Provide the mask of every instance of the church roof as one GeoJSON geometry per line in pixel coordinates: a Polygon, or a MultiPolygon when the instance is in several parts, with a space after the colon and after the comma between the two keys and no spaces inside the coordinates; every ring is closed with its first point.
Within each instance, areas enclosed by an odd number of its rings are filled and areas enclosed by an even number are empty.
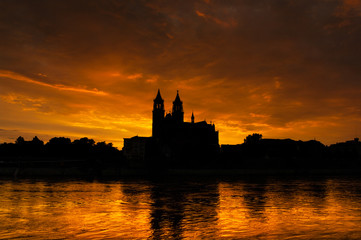
{"type": "Polygon", "coordinates": [[[182,101],[181,101],[179,96],[179,92],[177,89],[177,94],[175,99],[173,103],[182,103],[182,101]]]}
{"type": "Polygon", "coordinates": [[[153,100],[156,102],[163,102],[163,100],[160,93],[160,91],[158,88],[158,92],[156,98],[153,100]]]}

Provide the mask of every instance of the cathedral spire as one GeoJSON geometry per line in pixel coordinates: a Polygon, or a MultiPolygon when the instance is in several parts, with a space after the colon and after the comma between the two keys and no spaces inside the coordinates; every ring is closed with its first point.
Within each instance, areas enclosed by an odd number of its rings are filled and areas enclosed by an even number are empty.
{"type": "Polygon", "coordinates": [[[162,102],[163,100],[160,93],[160,89],[159,88],[155,99],[154,98],[154,102],[162,102]]]}
{"type": "Polygon", "coordinates": [[[177,89],[177,94],[175,100],[173,102],[172,116],[173,118],[176,122],[184,122],[183,102],[180,99],[179,95],[179,91],[177,89]]]}
{"type": "Polygon", "coordinates": [[[177,90],[177,94],[175,99],[173,103],[173,104],[175,103],[179,104],[177,103],[180,103],[182,104],[182,100],[181,102],[179,95],[179,90],[177,90]]]}
{"type": "Polygon", "coordinates": [[[194,117],[193,111],[192,110],[191,123],[194,123],[195,118],[194,117]]]}
{"type": "Polygon", "coordinates": [[[165,110],[164,109],[164,101],[161,96],[160,94],[160,90],[158,88],[158,92],[156,98],[154,99],[153,110],[153,119],[152,136],[154,137],[158,137],[160,133],[160,127],[162,120],[163,122],[165,110]]]}

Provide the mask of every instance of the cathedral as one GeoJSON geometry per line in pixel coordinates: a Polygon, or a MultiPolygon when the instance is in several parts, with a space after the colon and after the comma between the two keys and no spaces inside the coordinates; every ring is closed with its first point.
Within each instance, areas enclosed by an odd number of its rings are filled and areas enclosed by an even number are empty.
{"type": "Polygon", "coordinates": [[[146,166],[157,165],[161,164],[170,167],[192,167],[195,163],[204,164],[203,161],[211,154],[213,155],[219,152],[218,134],[214,124],[209,124],[205,121],[195,122],[195,118],[193,112],[191,118],[191,122],[185,122],[184,118],[183,103],[180,98],[178,90],[172,108],[172,112],[165,114],[164,100],[161,96],[159,89],[153,103],[152,137],[139,137],[125,138],[123,152],[128,161],[131,166],[139,167],[146,166]]]}

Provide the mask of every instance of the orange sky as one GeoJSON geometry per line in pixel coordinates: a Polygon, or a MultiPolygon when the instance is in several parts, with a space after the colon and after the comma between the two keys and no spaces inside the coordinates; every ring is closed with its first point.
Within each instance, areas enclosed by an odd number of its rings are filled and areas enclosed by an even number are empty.
{"type": "Polygon", "coordinates": [[[189,121],[193,109],[197,121],[205,120],[214,122],[220,133],[220,144],[241,144],[246,135],[257,132],[268,138],[316,139],[326,144],[353,139],[361,134],[361,0],[313,0],[295,1],[291,0],[273,1],[266,0],[222,1],[209,0],[195,1],[138,1],[32,0],[0,0],[0,142],[13,142],[20,135],[30,140],[35,135],[46,141],[53,136],[65,136],[73,139],[86,136],[97,141],[113,142],[117,147],[122,147],[124,137],[151,136],[152,101],[159,87],[164,98],[166,110],[170,111],[178,88],[184,104],[185,119],[189,121]]]}

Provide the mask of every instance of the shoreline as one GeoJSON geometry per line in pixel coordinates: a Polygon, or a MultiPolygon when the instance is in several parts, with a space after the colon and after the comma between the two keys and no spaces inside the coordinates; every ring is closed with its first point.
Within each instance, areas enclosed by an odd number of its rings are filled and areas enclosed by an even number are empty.
{"type": "Polygon", "coordinates": [[[61,178],[65,179],[70,178],[93,178],[97,179],[108,178],[139,177],[155,177],[159,176],[174,177],[237,177],[260,176],[323,176],[327,175],[334,176],[340,175],[361,176],[361,169],[353,169],[349,168],[341,169],[156,169],[158,170],[148,169],[120,168],[105,168],[101,169],[91,168],[67,167],[60,168],[50,167],[44,167],[38,168],[30,167],[26,168],[16,167],[0,167],[0,178],[43,178],[61,178]]]}

